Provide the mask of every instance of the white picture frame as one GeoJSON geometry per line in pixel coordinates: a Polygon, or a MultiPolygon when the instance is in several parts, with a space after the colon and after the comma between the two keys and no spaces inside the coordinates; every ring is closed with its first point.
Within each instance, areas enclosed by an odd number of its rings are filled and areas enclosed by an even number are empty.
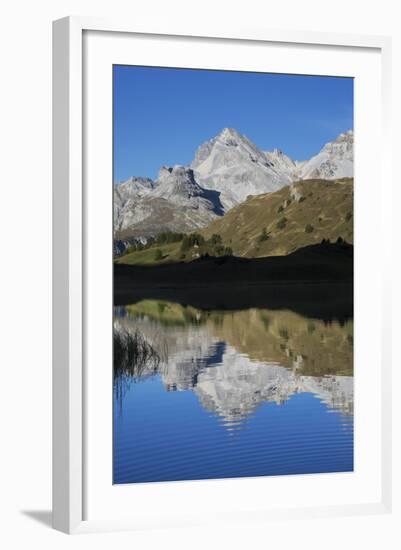
{"type": "MultiPolygon", "coordinates": [[[[85,236],[90,222],[86,217],[85,162],[86,149],[84,135],[85,104],[84,97],[85,73],[83,66],[85,51],[84,33],[108,33],[110,41],[115,36],[145,36],[149,40],[165,37],[178,37],[182,41],[213,44],[217,41],[238,44],[285,44],[295,48],[328,47],[351,52],[360,50],[373,51],[380,57],[381,73],[379,85],[381,90],[380,139],[381,144],[380,185],[391,193],[391,172],[389,146],[391,73],[390,68],[391,43],[388,37],[380,37],[256,29],[186,29],[177,24],[163,28],[142,28],[140,24],[79,17],[69,17],[54,22],[53,43],[53,402],[53,528],[69,533],[119,529],[135,529],[146,525],[146,516],[142,521],[127,517],[110,517],[100,514],[94,519],[86,517],[87,500],[86,487],[89,465],[85,458],[88,430],[86,397],[87,387],[86,359],[87,333],[85,297],[87,292],[85,236]]],[[[389,317],[389,286],[384,268],[380,283],[384,291],[380,300],[383,316],[378,345],[381,349],[380,380],[380,442],[380,498],[361,503],[352,501],[326,503],[320,506],[298,504],[290,508],[283,506],[267,511],[260,508],[254,519],[261,521],[276,517],[311,517],[315,515],[345,515],[389,512],[391,508],[391,383],[391,369],[389,317]]],[[[181,517],[178,507],[175,520],[173,504],[170,518],[152,518],[154,525],[190,525],[194,521],[189,517],[181,517]]],[[[205,498],[217,488],[208,482],[195,482],[205,498]]],[[[388,222],[381,209],[381,232],[389,231],[388,222]]],[[[389,248],[384,248],[382,258],[383,265],[389,267],[389,248]]],[[[165,484],[178,494],[183,485],[165,484]]],[[[143,485],[142,494],[150,489],[143,485]]],[[[217,522],[227,518],[216,518],[217,522]]]]}

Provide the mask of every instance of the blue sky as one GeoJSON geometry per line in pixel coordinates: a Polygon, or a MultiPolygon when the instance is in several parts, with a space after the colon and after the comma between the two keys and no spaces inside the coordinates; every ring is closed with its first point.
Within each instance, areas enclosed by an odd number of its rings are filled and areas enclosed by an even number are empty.
{"type": "Polygon", "coordinates": [[[273,74],[123,66],[114,66],[113,73],[114,119],[114,181],[118,182],[134,175],[155,178],[161,165],[187,164],[191,162],[198,146],[216,135],[225,127],[233,127],[253,141],[260,149],[269,150],[277,147],[294,159],[303,160],[317,153],[326,142],[332,140],[340,133],[353,127],[353,79],[346,78],[285,75],[273,74]]]}

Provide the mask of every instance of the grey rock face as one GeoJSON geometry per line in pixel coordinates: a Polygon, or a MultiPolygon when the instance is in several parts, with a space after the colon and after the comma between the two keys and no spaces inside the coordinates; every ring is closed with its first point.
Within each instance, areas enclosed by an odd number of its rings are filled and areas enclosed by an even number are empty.
{"type": "Polygon", "coordinates": [[[131,178],[114,186],[114,196],[113,200],[114,212],[114,229],[116,230],[124,226],[127,226],[135,220],[135,213],[134,215],[135,206],[140,198],[145,196],[151,192],[155,187],[155,182],[149,178],[135,177],[131,177],[131,178]]]}
{"type": "Polygon", "coordinates": [[[125,232],[131,236],[141,236],[148,237],[164,231],[186,232],[194,230],[207,224],[223,212],[218,192],[204,189],[195,181],[192,169],[180,165],[172,167],[162,167],[157,182],[147,183],[145,191],[141,185],[139,192],[137,186],[124,194],[120,193],[120,185],[115,188],[115,222],[114,229],[118,232],[125,232]]]}
{"type": "Polygon", "coordinates": [[[318,154],[306,161],[294,161],[278,149],[268,152],[261,151],[254,143],[234,129],[225,127],[217,136],[200,146],[190,167],[178,165],[171,167],[163,166],[156,181],[146,178],[134,177],[115,186],[114,193],[114,228],[117,238],[135,237],[146,238],[162,231],[172,231],[187,232],[203,227],[252,195],[257,195],[275,191],[298,180],[315,178],[334,179],[353,176],[353,149],[354,137],[352,129],[342,134],[335,140],[326,144],[318,154]]]}
{"type": "Polygon", "coordinates": [[[313,157],[302,166],[299,174],[301,179],[310,179],[315,178],[330,179],[334,179],[346,177],[353,177],[353,159],[354,137],[353,130],[341,134],[332,142],[327,143],[317,155],[313,157]]]}
{"type": "Polygon", "coordinates": [[[156,189],[152,195],[154,197],[159,197],[178,205],[191,208],[197,210],[209,211],[216,215],[221,215],[223,211],[218,192],[213,190],[208,190],[201,187],[195,180],[193,169],[184,166],[178,165],[173,167],[163,167],[160,171],[156,189]]]}
{"type": "Polygon", "coordinates": [[[130,242],[126,240],[122,240],[116,239],[113,242],[113,255],[114,257],[118,257],[124,254],[129,247],[130,246],[130,242]]]}
{"type": "Polygon", "coordinates": [[[203,187],[219,191],[222,203],[225,211],[242,202],[250,195],[255,195],[268,192],[275,191],[290,183],[291,179],[288,173],[277,163],[273,162],[273,157],[267,155],[256,147],[250,140],[233,129],[225,128],[219,135],[199,147],[191,166],[194,170],[196,179],[203,187]]]}

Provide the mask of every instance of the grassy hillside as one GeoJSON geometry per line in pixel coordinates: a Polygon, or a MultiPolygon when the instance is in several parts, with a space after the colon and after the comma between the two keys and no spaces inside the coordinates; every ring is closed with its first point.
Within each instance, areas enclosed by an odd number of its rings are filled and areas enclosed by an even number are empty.
{"type": "Polygon", "coordinates": [[[308,245],[320,243],[324,238],[334,242],[340,237],[350,243],[353,243],[353,179],[345,179],[337,181],[311,180],[297,183],[276,192],[252,197],[231,210],[223,217],[214,221],[200,232],[194,243],[184,247],[182,241],[167,243],[155,244],[144,250],[137,250],[117,259],[116,263],[135,265],[149,265],[191,261],[207,254],[211,256],[233,255],[251,258],[285,255],[308,245]]]}
{"type": "Polygon", "coordinates": [[[160,264],[179,261],[180,257],[180,243],[168,243],[161,245],[154,245],[149,248],[132,252],[116,259],[114,262],[132,265],[137,265],[160,264]],[[160,255],[158,252],[160,249],[160,255]]]}
{"type": "Polygon", "coordinates": [[[116,259],[116,263],[132,265],[157,265],[181,262],[189,262],[206,256],[219,257],[232,255],[232,249],[223,245],[221,237],[212,236],[208,241],[199,233],[182,234],[164,233],[168,236],[174,235],[174,242],[166,242],[158,236],[156,242],[145,245],[141,245],[139,249],[135,249],[135,245],[123,256],[116,259]]]}
{"type": "Polygon", "coordinates": [[[286,255],[299,248],[328,239],[333,243],[340,236],[349,243],[353,243],[353,179],[345,179],[334,182],[329,182],[322,180],[310,180],[297,183],[290,187],[286,187],[276,192],[253,197],[229,211],[223,218],[215,221],[202,231],[206,239],[215,234],[221,235],[224,244],[232,248],[234,255],[249,257],[261,257],[275,255],[286,255]]]}

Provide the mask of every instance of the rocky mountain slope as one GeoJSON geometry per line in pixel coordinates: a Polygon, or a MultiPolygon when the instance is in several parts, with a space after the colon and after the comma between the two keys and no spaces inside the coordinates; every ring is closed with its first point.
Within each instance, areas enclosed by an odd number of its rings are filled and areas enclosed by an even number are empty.
{"type": "Polygon", "coordinates": [[[115,187],[114,230],[119,239],[126,237],[148,237],[164,231],[188,232],[205,225],[218,216],[222,215],[223,211],[218,192],[204,189],[195,181],[193,171],[189,168],[182,166],[162,167],[156,182],[147,183],[146,188],[135,180],[135,185],[130,185],[126,182],[115,187]],[[123,185],[123,193],[119,192],[123,185]]]}
{"type": "Polygon", "coordinates": [[[278,171],[282,173],[287,175],[292,182],[300,171],[300,167],[301,167],[303,163],[292,159],[286,155],[279,149],[275,149],[272,151],[265,151],[264,153],[266,157],[271,164],[278,171]]]}
{"type": "Polygon", "coordinates": [[[353,177],[353,151],[354,139],[353,130],[341,134],[332,142],[327,143],[317,155],[313,157],[308,161],[302,164],[299,173],[299,179],[310,179],[314,178],[331,179],[349,177],[353,177]]]}
{"type": "Polygon", "coordinates": [[[261,150],[247,138],[234,129],[225,128],[217,136],[200,146],[190,166],[162,167],[156,182],[148,178],[134,177],[114,187],[114,227],[116,239],[123,239],[129,237],[146,238],[163,231],[176,231],[189,232],[203,227],[253,196],[274,192],[289,186],[296,180],[317,179],[334,180],[353,175],[353,130],[342,134],[334,141],[326,144],[318,154],[309,160],[300,162],[291,159],[278,149],[268,152],[261,150]]]}
{"type": "Polygon", "coordinates": [[[288,165],[277,158],[276,154],[269,155],[260,150],[246,137],[238,133],[235,129],[225,128],[219,135],[204,144],[199,148],[191,165],[197,180],[203,187],[216,190],[220,192],[225,211],[242,202],[249,196],[277,190],[284,186],[289,184],[292,180],[291,174],[295,166],[288,158],[288,165]]]}

